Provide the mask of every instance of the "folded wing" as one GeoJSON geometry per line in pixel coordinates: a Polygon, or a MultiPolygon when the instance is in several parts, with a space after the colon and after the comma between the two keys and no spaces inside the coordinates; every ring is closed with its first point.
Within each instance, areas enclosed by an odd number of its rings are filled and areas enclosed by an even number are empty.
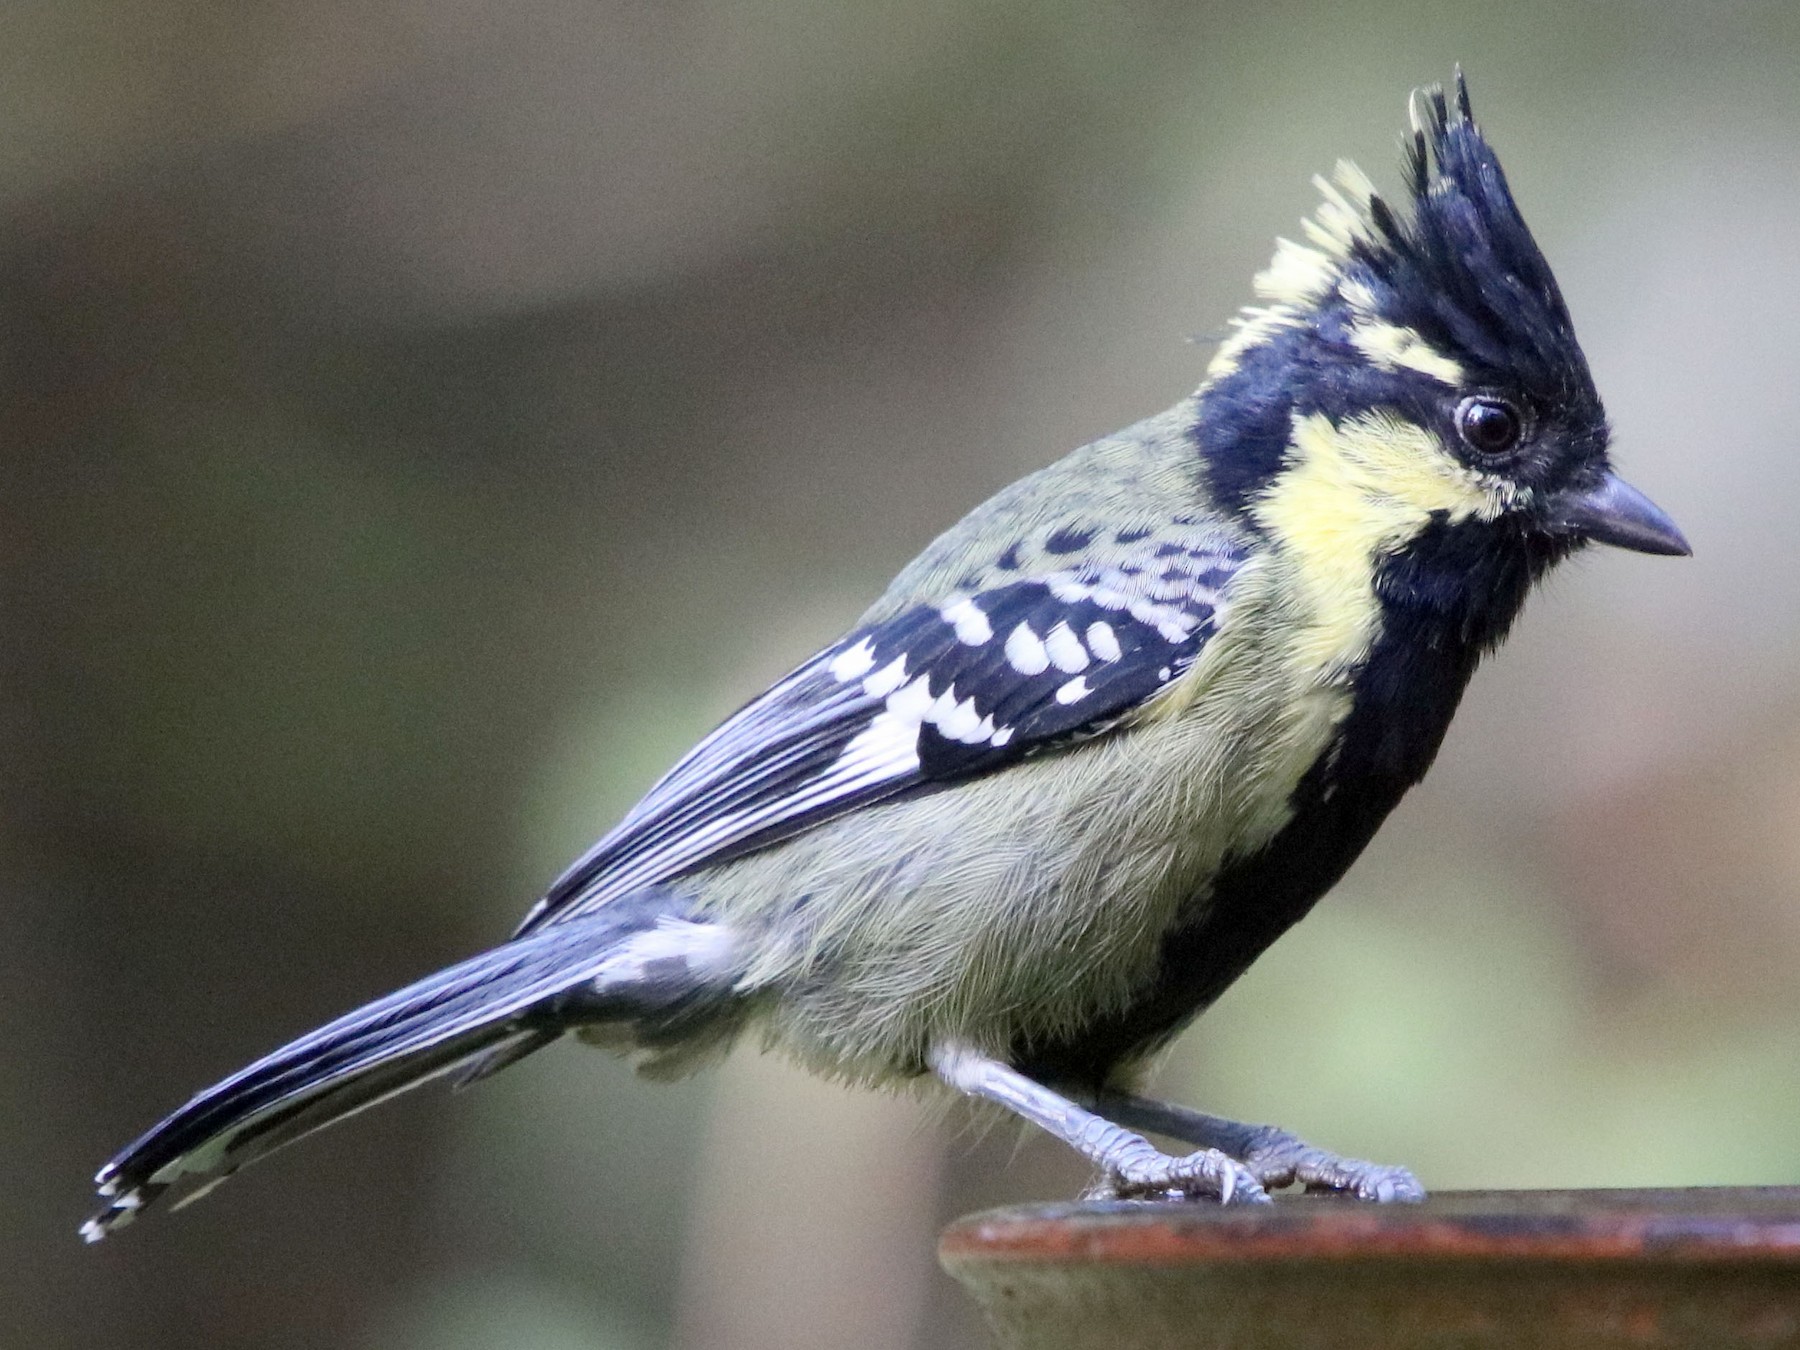
{"type": "Polygon", "coordinates": [[[1222,592],[1242,561],[1239,552],[1215,539],[1149,539],[1138,556],[1021,579],[974,593],[957,593],[854,631],[798,668],[726,721],[671,770],[619,824],[561,877],[527,918],[520,933],[585,913],[643,887],[777,841],[861,806],[925,786],[995,771],[1021,759],[1118,726],[1192,665],[1223,619],[1222,592]]]}

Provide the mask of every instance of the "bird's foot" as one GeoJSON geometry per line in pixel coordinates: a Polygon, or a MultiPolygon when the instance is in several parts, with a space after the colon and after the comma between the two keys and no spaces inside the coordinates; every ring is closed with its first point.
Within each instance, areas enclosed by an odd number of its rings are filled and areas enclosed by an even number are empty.
{"type": "Polygon", "coordinates": [[[1293,1135],[1270,1125],[1258,1128],[1242,1160],[1263,1188],[1275,1189],[1299,1183],[1309,1191],[1325,1191],[1348,1194],[1370,1201],[1416,1203],[1426,1199],[1426,1191],[1409,1169],[1340,1156],[1307,1144],[1293,1135]]]}
{"type": "Polygon", "coordinates": [[[1216,1149],[1205,1149],[1178,1157],[1147,1149],[1104,1171],[1083,1198],[1176,1200],[1211,1199],[1223,1204],[1270,1204],[1266,1188],[1251,1168],[1216,1149]]]}

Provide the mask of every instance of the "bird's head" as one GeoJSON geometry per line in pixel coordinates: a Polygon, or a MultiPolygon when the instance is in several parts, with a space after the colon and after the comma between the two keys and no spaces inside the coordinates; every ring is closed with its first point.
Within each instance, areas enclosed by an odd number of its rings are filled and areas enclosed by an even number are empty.
{"type": "Polygon", "coordinates": [[[1650,553],[1686,554],[1689,547],[1671,519],[1611,471],[1605,415],[1556,281],[1515,205],[1497,158],[1474,121],[1460,70],[1452,97],[1438,87],[1413,95],[1404,209],[1390,205],[1353,164],[1340,162],[1333,181],[1317,180],[1325,200],[1304,226],[1307,244],[1284,240],[1255,285],[1263,304],[1245,310],[1215,357],[1199,395],[1205,470],[1218,503],[1291,543],[1378,558],[1451,526],[1531,556],[1532,572],[1588,541],[1650,553]]]}

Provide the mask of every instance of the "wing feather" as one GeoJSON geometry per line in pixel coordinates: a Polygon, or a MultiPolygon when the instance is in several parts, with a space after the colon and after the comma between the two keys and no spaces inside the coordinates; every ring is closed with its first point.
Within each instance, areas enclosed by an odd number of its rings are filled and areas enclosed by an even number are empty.
{"type": "Polygon", "coordinates": [[[1140,557],[1052,572],[919,606],[857,629],[783,678],[705,738],[647,793],[619,825],[565,872],[528,916],[520,932],[587,913],[637,889],[778,841],[861,806],[925,786],[992,772],[1029,755],[1110,730],[1190,667],[1225,615],[1221,592],[1242,563],[1240,553],[1213,540],[1176,544],[1151,539],[1140,557]]]}

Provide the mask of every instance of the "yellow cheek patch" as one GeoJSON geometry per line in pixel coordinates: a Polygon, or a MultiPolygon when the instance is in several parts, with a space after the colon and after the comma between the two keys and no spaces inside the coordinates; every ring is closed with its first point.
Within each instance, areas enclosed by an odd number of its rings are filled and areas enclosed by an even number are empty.
{"type": "Polygon", "coordinates": [[[1478,475],[1455,461],[1430,431],[1387,413],[1374,413],[1335,424],[1325,415],[1296,416],[1286,464],[1265,493],[1252,504],[1252,516],[1276,541],[1293,574],[1294,591],[1301,610],[1293,657],[1307,669],[1327,677],[1361,661],[1376,633],[1380,608],[1373,581],[1378,560],[1416,536],[1436,514],[1454,521],[1495,518],[1512,500],[1509,486],[1478,475]]]}

